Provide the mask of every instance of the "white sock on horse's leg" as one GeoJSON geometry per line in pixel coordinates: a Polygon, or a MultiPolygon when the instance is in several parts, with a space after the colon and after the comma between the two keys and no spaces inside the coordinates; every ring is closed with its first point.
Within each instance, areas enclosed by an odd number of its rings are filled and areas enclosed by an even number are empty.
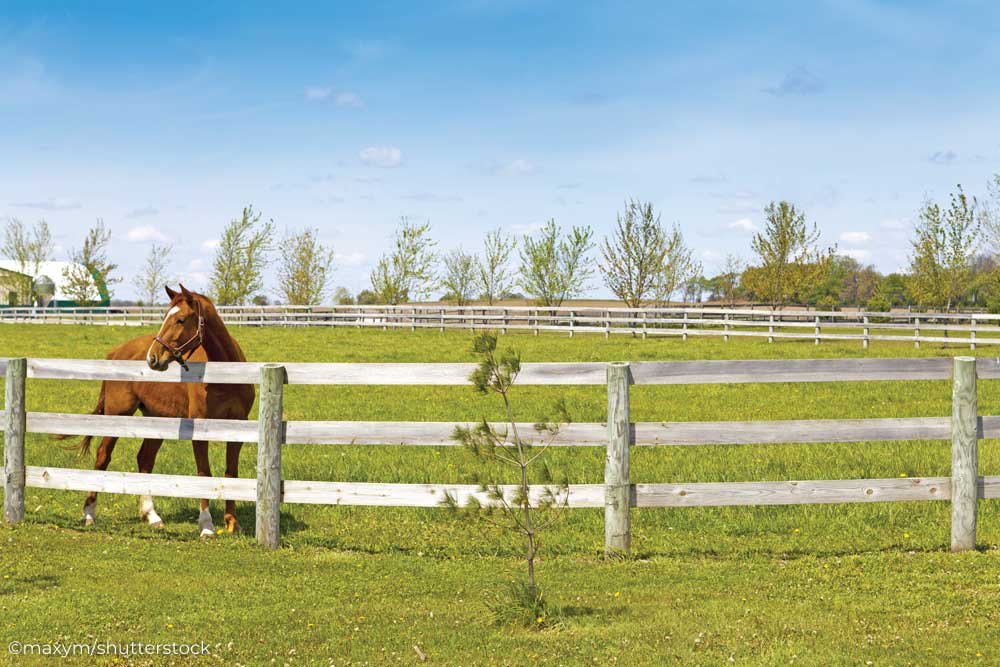
{"type": "Polygon", "coordinates": [[[203,537],[215,536],[215,532],[213,520],[209,509],[201,509],[199,515],[198,522],[198,526],[200,530],[200,535],[203,537]]]}
{"type": "Polygon", "coordinates": [[[156,512],[153,503],[153,499],[151,495],[144,495],[140,497],[140,516],[147,521],[149,525],[155,528],[163,528],[163,522],[156,512]]]}
{"type": "Polygon", "coordinates": [[[93,504],[86,504],[84,508],[83,525],[86,526],[91,526],[95,524],[96,520],[96,504],[92,503],[93,504]]]}

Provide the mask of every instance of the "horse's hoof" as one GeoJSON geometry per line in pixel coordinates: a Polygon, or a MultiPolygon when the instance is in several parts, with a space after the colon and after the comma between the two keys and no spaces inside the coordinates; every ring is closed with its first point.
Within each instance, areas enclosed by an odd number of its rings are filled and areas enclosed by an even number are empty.
{"type": "Polygon", "coordinates": [[[242,534],[242,528],[236,519],[232,518],[226,520],[226,532],[230,534],[242,534]]]}
{"type": "Polygon", "coordinates": [[[214,530],[207,528],[202,528],[200,532],[200,538],[211,538],[215,536],[214,530]]]}
{"type": "Polygon", "coordinates": [[[165,526],[163,520],[157,520],[159,521],[150,522],[149,525],[151,529],[158,530],[163,530],[165,526]]]}
{"type": "Polygon", "coordinates": [[[94,517],[90,516],[84,516],[81,521],[82,525],[85,527],[89,527],[95,525],[95,521],[94,517]]]}

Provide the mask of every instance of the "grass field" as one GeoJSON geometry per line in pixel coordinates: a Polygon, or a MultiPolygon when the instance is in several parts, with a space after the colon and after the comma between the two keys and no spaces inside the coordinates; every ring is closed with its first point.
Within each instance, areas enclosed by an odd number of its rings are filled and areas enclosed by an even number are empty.
{"type": "MultiPolygon", "coordinates": [[[[950,505],[938,502],[798,507],[633,510],[633,560],[603,562],[603,511],[575,510],[546,538],[539,575],[550,599],[564,607],[562,623],[542,633],[492,627],[485,606],[490,597],[520,573],[516,544],[504,536],[457,521],[444,510],[286,506],[282,512],[283,549],[265,554],[249,536],[197,539],[195,501],[158,499],[167,530],[155,534],[139,521],[135,497],[102,495],[96,528],[79,528],[83,494],[28,490],[26,524],[0,530],[0,638],[23,641],[206,641],[216,648],[204,664],[418,664],[416,644],[432,664],[720,664],[895,665],[1000,663],[1000,503],[980,502],[980,551],[957,556],[947,553],[950,505]]],[[[631,453],[633,482],[774,480],[949,475],[951,450],[945,441],[842,444],[638,448],[631,453]]],[[[631,416],[637,421],[936,416],[950,414],[948,382],[633,387],[631,416]]],[[[510,335],[500,340],[519,349],[525,361],[567,361],[945,355],[969,353],[932,345],[835,343],[652,339],[510,335]]],[[[467,332],[243,329],[233,332],[254,361],[469,361],[467,332]]],[[[287,419],[462,420],[500,416],[497,404],[463,387],[290,387],[285,392],[287,419]]],[[[288,446],[283,465],[285,478],[385,482],[469,482],[479,464],[458,448],[288,446]]],[[[109,347],[138,333],[121,327],[0,326],[0,356],[102,357],[109,347]]],[[[543,420],[556,397],[565,396],[574,421],[603,421],[607,403],[603,387],[522,387],[513,392],[519,421],[543,420]]],[[[29,381],[28,410],[88,412],[96,401],[97,383],[29,381]]],[[[600,483],[603,476],[603,449],[553,449],[551,463],[576,483],[600,483]]],[[[43,436],[28,436],[28,465],[84,466],[43,436]]],[[[166,443],[157,462],[157,472],[195,474],[191,447],[185,443],[166,443]]],[[[984,380],[979,387],[980,414],[1000,414],[1000,387],[984,380]]],[[[135,470],[136,441],[121,440],[111,470],[135,470]]],[[[980,472],[994,475],[1000,466],[996,443],[986,440],[980,447],[980,472]]],[[[237,513],[248,535],[253,534],[253,505],[241,504],[237,513]]],[[[242,476],[254,475],[255,449],[244,448],[242,476]]],[[[213,470],[221,473],[223,447],[212,446],[213,470]]],[[[162,660],[134,659],[127,664],[163,664],[162,660]]]]}

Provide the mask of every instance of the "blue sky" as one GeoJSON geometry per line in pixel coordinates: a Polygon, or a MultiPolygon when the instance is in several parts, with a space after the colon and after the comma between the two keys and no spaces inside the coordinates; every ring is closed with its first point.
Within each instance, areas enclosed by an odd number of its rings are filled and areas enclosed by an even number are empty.
{"type": "MultiPolygon", "coordinates": [[[[98,216],[114,230],[113,253],[127,279],[139,268],[152,240],[173,242],[175,274],[201,288],[211,261],[211,241],[250,202],[283,230],[314,226],[338,254],[335,282],[356,291],[367,286],[368,268],[388,245],[400,215],[430,221],[441,248],[478,249],[485,231],[498,227],[522,235],[552,217],[562,225],[589,224],[603,237],[627,197],[652,201],[667,222],[677,222],[711,274],[728,251],[750,259],[749,241],[768,200],[789,199],[821,226],[824,240],[887,272],[905,265],[909,225],[925,196],[944,198],[957,182],[977,194],[1000,165],[1000,4],[993,2],[837,2],[586,3],[471,0],[437,3],[299,3],[296,7],[206,2],[139,7],[133,3],[0,2],[0,218],[47,219],[56,232],[62,258],[98,216]]],[[[135,293],[128,279],[116,290],[120,297],[135,293]]]]}

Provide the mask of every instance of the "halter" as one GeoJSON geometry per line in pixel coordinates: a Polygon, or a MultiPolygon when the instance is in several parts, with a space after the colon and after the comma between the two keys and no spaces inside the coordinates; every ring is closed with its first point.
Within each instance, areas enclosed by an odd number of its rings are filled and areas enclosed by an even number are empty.
{"type": "Polygon", "coordinates": [[[170,353],[175,361],[186,371],[190,370],[186,362],[187,358],[203,343],[205,321],[203,315],[201,302],[195,299],[197,307],[198,327],[194,335],[181,345],[175,347],[163,340],[158,335],[154,336],[154,340],[159,343],[170,353]]]}

